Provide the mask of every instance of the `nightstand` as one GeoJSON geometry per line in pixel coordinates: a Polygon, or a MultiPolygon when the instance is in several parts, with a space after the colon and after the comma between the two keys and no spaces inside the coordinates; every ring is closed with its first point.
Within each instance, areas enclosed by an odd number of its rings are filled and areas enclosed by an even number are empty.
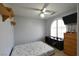
{"type": "Polygon", "coordinates": [[[63,48],[64,42],[63,40],[59,41],[61,40],[56,40],[48,36],[45,37],[45,42],[53,47],[54,47],[60,50],[63,50],[64,46],[63,48]]]}

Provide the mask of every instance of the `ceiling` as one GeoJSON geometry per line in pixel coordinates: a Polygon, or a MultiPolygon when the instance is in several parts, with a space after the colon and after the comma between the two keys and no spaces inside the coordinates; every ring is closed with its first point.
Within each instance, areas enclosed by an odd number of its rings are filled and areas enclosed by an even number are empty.
{"type": "MultiPolygon", "coordinates": [[[[28,9],[26,8],[28,7],[32,8],[31,7],[33,8],[42,9],[44,5],[44,3],[7,3],[7,5],[13,9],[16,16],[21,16],[25,17],[32,18],[42,19],[39,15],[40,13],[40,11],[36,11],[28,9]]],[[[51,10],[55,11],[55,14],[51,15],[49,15],[44,18],[43,19],[46,19],[54,16],[63,12],[74,9],[77,9],[77,4],[75,3],[49,3],[49,4],[46,8],[47,10],[51,10]]]]}

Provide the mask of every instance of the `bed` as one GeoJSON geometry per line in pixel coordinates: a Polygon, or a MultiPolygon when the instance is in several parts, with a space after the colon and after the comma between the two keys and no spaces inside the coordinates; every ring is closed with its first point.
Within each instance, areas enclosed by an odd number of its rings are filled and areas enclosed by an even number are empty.
{"type": "Polygon", "coordinates": [[[11,56],[49,56],[54,54],[54,48],[45,43],[41,41],[37,41],[37,42],[28,43],[28,44],[19,45],[15,46],[12,52],[11,56]]]}

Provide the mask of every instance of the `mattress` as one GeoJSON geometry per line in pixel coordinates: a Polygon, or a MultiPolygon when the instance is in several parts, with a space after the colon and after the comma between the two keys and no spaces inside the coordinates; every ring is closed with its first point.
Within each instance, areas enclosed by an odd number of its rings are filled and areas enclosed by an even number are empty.
{"type": "Polygon", "coordinates": [[[15,46],[12,52],[11,56],[45,56],[52,55],[54,52],[54,48],[45,43],[41,41],[39,41],[35,42],[26,44],[20,45],[15,46]]]}

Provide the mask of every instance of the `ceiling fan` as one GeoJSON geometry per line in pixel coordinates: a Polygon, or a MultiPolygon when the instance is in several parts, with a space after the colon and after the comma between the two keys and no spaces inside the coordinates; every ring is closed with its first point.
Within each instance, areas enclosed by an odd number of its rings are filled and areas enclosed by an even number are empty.
{"type": "Polygon", "coordinates": [[[31,7],[27,7],[21,6],[24,8],[30,10],[39,11],[41,13],[39,14],[43,19],[45,16],[46,15],[52,15],[56,12],[52,10],[48,10],[46,9],[49,4],[50,3],[44,3],[43,7],[42,8],[42,9],[33,8],[31,7]]]}
{"type": "Polygon", "coordinates": [[[47,15],[52,15],[56,12],[52,10],[47,10],[46,7],[50,4],[46,3],[45,3],[42,9],[41,8],[40,17],[44,18],[46,14],[47,15]]]}
{"type": "Polygon", "coordinates": [[[27,7],[25,8],[37,11],[40,11],[40,15],[39,13],[40,17],[44,18],[46,14],[47,15],[52,15],[56,12],[52,10],[48,10],[46,9],[49,4],[50,3],[45,3],[43,7],[41,8],[43,9],[39,9],[27,7]]]}

